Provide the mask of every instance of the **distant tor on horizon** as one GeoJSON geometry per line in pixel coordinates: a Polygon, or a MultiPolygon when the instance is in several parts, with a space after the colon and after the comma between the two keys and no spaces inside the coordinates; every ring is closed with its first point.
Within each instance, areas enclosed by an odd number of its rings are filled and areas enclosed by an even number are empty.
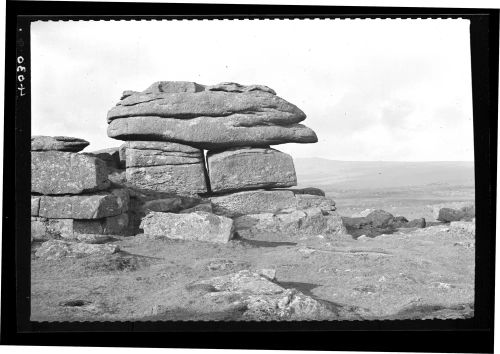
{"type": "Polygon", "coordinates": [[[298,180],[299,187],[315,186],[342,189],[368,189],[412,187],[433,185],[474,187],[474,161],[419,161],[415,162],[389,161],[347,161],[331,160],[323,158],[294,158],[294,162],[298,180]]]}

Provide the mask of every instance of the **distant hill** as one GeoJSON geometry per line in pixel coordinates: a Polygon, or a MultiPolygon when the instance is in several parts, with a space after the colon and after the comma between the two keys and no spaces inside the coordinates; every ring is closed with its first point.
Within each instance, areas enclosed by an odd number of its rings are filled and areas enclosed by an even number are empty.
{"type": "Polygon", "coordinates": [[[296,158],[294,161],[299,187],[314,186],[319,188],[344,190],[351,189],[379,189],[409,187],[426,186],[435,185],[436,187],[443,186],[474,186],[474,162],[465,161],[461,162],[450,161],[444,162],[401,162],[371,161],[367,162],[361,161],[339,161],[320,158],[296,158]]]}

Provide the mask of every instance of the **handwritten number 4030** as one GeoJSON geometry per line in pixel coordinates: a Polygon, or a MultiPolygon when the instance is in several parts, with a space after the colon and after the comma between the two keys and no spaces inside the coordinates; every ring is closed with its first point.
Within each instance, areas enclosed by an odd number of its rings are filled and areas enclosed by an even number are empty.
{"type": "Polygon", "coordinates": [[[26,73],[26,67],[21,65],[24,61],[24,59],[22,56],[18,56],[17,59],[17,65],[18,63],[16,70],[18,74],[17,77],[17,84],[18,82],[17,88],[20,92],[20,96],[25,96],[26,93],[24,92],[25,88],[23,81],[25,80],[25,76],[21,73],[26,73]]]}

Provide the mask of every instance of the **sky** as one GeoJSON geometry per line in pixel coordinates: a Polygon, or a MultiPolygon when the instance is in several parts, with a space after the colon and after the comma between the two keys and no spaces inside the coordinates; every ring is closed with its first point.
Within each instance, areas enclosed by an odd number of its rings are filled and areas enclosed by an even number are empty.
{"type": "Polygon", "coordinates": [[[91,151],[117,146],[123,142],[106,137],[106,114],[118,101],[123,90],[142,91],[155,81],[193,81],[208,85],[224,82],[267,85],[275,90],[277,95],[299,107],[308,116],[303,123],[315,131],[319,141],[314,144],[287,144],[275,146],[281,151],[291,154],[294,158],[313,157],[350,161],[473,161],[472,93],[470,64],[469,21],[459,19],[393,20],[280,20],[124,21],[33,22],[31,26],[32,90],[32,135],[64,135],[87,139],[91,144],[84,151],[91,151]]]}

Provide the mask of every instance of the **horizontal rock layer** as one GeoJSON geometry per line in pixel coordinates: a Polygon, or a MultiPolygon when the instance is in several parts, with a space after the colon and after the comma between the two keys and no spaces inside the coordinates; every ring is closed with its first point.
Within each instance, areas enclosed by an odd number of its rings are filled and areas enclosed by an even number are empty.
{"type": "Polygon", "coordinates": [[[204,158],[203,151],[186,145],[176,143],[152,141],[153,142],[135,141],[126,142],[126,167],[143,167],[152,166],[175,165],[181,165],[200,164],[204,167],[204,158]]]}
{"type": "Polygon", "coordinates": [[[165,82],[161,85],[148,89],[141,93],[134,92],[124,98],[108,112],[108,123],[114,119],[138,116],[151,116],[182,119],[201,117],[224,117],[232,115],[238,115],[242,122],[246,124],[256,118],[263,124],[290,124],[297,123],[305,119],[305,114],[294,105],[275,95],[274,90],[262,90],[263,86],[253,86],[254,90],[250,90],[239,84],[240,90],[235,90],[237,84],[221,85],[203,90],[198,90],[203,86],[193,83],[193,87],[187,87],[186,91],[176,92],[176,88],[183,86],[175,82],[165,82]]]}
{"type": "Polygon", "coordinates": [[[221,243],[227,243],[233,236],[233,220],[222,216],[218,216],[207,212],[198,211],[193,213],[183,214],[179,214],[156,212],[150,212],[143,218],[140,227],[144,230],[144,234],[160,237],[175,239],[221,243]]]}
{"type": "Polygon", "coordinates": [[[215,150],[241,146],[265,146],[289,143],[314,143],[318,141],[316,135],[312,129],[300,124],[278,125],[268,125],[261,123],[254,123],[242,124],[240,118],[234,115],[219,118],[203,117],[198,117],[187,120],[183,120],[172,118],[164,118],[153,116],[140,116],[116,119],[109,124],[107,132],[109,137],[121,140],[155,140],[176,142],[189,145],[208,150],[215,150]]]}
{"type": "Polygon", "coordinates": [[[215,196],[210,198],[213,208],[215,214],[231,217],[235,217],[249,214],[270,213],[276,213],[282,210],[294,208],[299,209],[313,208],[315,207],[325,211],[331,211],[335,210],[335,202],[329,198],[321,196],[304,194],[295,194],[289,190],[257,190],[253,191],[247,191],[219,196],[215,196]]]}
{"type": "Polygon", "coordinates": [[[48,218],[73,219],[95,219],[122,214],[128,210],[129,198],[127,189],[114,189],[109,192],[101,192],[93,194],[66,196],[41,196],[40,200],[38,216],[48,218]]]}
{"type": "Polygon", "coordinates": [[[175,193],[183,195],[194,195],[198,193],[204,193],[208,191],[206,181],[204,165],[200,164],[188,164],[184,165],[171,165],[144,167],[129,167],[126,171],[126,179],[128,183],[140,189],[171,193],[175,193]]]}
{"type": "Polygon", "coordinates": [[[78,152],[82,150],[89,145],[89,142],[85,140],[77,138],[61,136],[31,136],[31,151],[57,151],[74,152],[78,152]]]}
{"type": "Polygon", "coordinates": [[[293,186],[297,184],[297,180],[292,157],[275,149],[267,148],[235,148],[220,152],[208,152],[207,157],[208,173],[212,192],[224,192],[262,188],[285,187],[293,186]]]}
{"type": "Polygon", "coordinates": [[[300,237],[315,235],[331,236],[348,234],[340,216],[334,211],[325,212],[319,208],[309,208],[300,210],[296,209],[283,210],[278,213],[265,213],[245,215],[238,217],[234,219],[235,229],[240,236],[251,238],[255,237],[261,234],[273,233],[281,238],[300,237]]]}
{"type": "Polygon", "coordinates": [[[46,194],[77,194],[95,191],[103,190],[109,187],[110,183],[108,179],[108,170],[105,162],[98,158],[89,155],[67,152],[55,151],[39,152],[33,151],[31,154],[31,191],[35,193],[46,194]]]}

